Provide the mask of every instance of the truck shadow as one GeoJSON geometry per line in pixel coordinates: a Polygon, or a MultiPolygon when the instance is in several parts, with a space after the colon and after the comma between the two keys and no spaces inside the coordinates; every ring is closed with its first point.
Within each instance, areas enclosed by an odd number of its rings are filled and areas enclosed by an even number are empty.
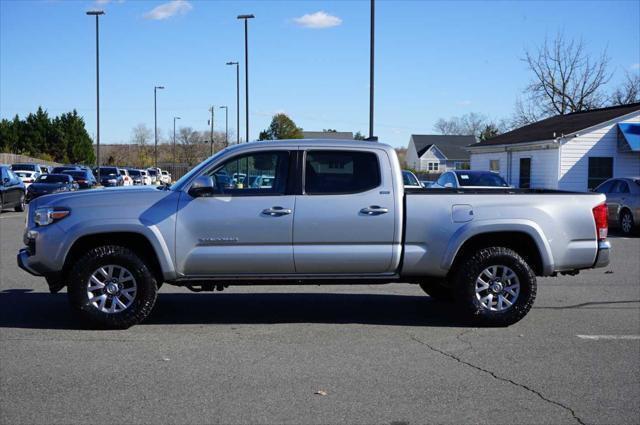
{"type": "MultiPolygon", "coordinates": [[[[401,326],[419,326],[458,327],[470,325],[460,319],[450,304],[436,302],[425,295],[420,296],[385,294],[295,293],[235,293],[222,294],[160,293],[152,315],[141,325],[222,324],[276,324],[280,323],[359,324],[401,326]]],[[[83,329],[82,325],[75,320],[69,308],[66,295],[30,292],[23,290],[5,290],[0,293],[0,328],[51,329],[83,329]]]]}

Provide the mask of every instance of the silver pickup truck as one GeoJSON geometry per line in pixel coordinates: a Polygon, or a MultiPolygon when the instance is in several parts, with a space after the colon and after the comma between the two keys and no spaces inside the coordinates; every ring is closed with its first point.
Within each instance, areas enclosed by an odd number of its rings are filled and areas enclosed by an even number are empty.
{"type": "Polygon", "coordinates": [[[536,295],[536,276],[577,273],[581,269],[603,267],[609,263],[605,195],[538,190],[405,189],[395,150],[386,145],[372,142],[294,140],[257,142],[229,147],[201,163],[172,186],[101,189],[44,196],[30,203],[24,236],[25,247],[18,253],[18,266],[32,274],[45,277],[52,293],[66,286],[71,305],[82,320],[113,328],[126,328],[147,318],[163,282],[197,291],[223,289],[230,285],[271,284],[304,284],[415,283],[435,299],[447,301],[478,323],[503,326],[517,322],[529,312],[536,295]]]}

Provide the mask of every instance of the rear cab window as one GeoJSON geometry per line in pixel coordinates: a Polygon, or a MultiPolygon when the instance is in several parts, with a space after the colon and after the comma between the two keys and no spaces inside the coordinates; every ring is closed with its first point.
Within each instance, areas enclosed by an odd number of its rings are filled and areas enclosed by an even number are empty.
{"type": "Polygon", "coordinates": [[[381,176],[380,167],[377,155],[373,152],[350,150],[310,150],[306,152],[304,163],[304,193],[310,195],[341,194],[351,194],[365,192],[381,185],[381,176]]]}

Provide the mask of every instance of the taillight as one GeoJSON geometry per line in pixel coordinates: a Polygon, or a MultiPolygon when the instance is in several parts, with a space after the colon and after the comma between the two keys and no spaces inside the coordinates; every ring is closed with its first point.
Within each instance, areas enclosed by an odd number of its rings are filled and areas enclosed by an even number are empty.
{"type": "Polygon", "coordinates": [[[598,240],[604,240],[607,238],[608,230],[607,205],[604,203],[597,206],[592,209],[593,214],[596,228],[596,233],[598,240]]]}

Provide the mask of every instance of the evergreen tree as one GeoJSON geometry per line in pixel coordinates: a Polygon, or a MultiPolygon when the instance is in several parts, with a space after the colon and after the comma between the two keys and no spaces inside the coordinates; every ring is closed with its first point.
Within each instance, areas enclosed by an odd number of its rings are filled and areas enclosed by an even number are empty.
{"type": "Polygon", "coordinates": [[[271,140],[294,139],[303,139],[302,128],[297,127],[295,123],[284,113],[279,113],[274,116],[270,125],[269,128],[260,133],[259,140],[271,140]]]}

